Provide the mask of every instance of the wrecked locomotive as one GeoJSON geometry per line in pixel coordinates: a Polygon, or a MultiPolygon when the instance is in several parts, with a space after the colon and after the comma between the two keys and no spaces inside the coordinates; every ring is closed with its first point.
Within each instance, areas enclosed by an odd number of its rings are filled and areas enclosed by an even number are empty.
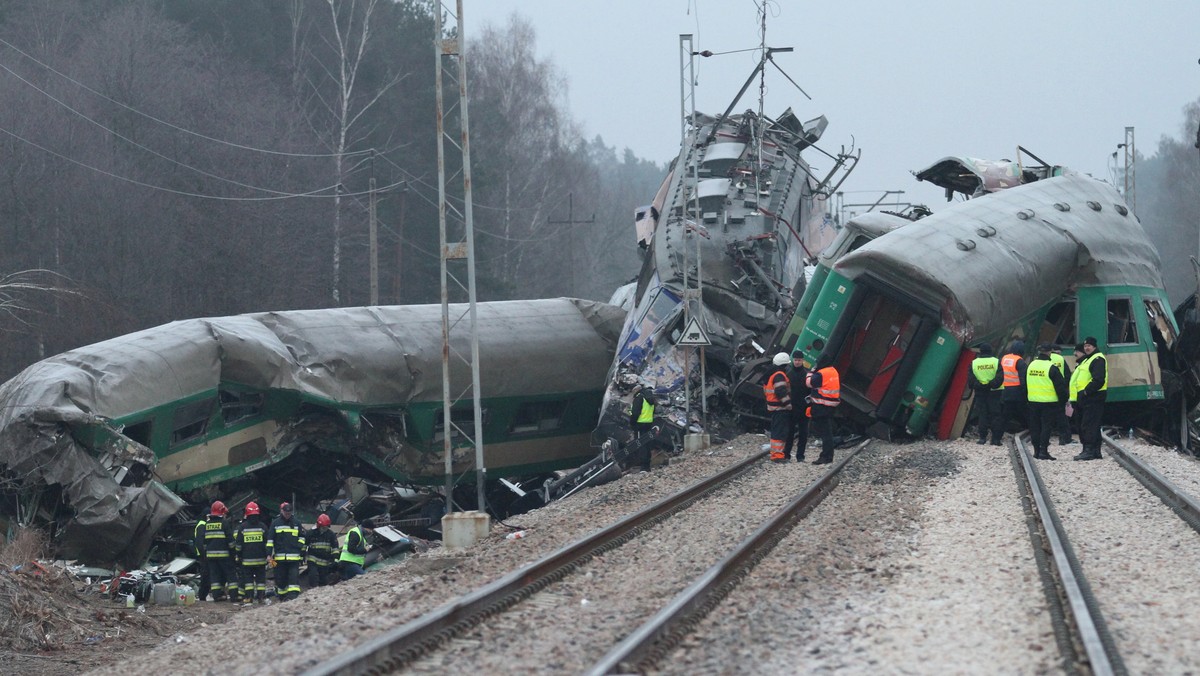
{"type": "Polygon", "coordinates": [[[842,401],[879,435],[899,430],[920,437],[932,424],[939,439],[959,436],[972,402],[964,384],[975,347],[986,341],[1003,350],[1013,339],[1022,338],[1029,347],[1045,341],[1070,351],[1085,336],[1096,336],[1109,361],[1108,417],[1135,417],[1147,413],[1146,401],[1161,407],[1164,391],[1160,353],[1170,349],[1178,334],[1161,277],[1158,253],[1114,187],[1082,174],[1036,160],[1028,165],[951,157],[917,173],[917,177],[968,198],[937,213],[878,235],[837,260],[823,282],[794,347],[813,362],[824,352],[841,372],[842,401]]]}
{"type": "MultiPolygon", "coordinates": [[[[441,305],[419,305],[276,312],[180,321],[72,350],[32,365],[0,387],[0,466],[9,478],[13,521],[51,523],[56,549],[64,556],[138,564],[154,535],[188,499],[201,504],[257,481],[280,495],[304,486],[315,496],[331,497],[348,475],[406,484],[438,484],[444,480],[441,305]]],[[[590,301],[566,298],[478,303],[484,455],[491,477],[524,477],[575,466],[592,455],[588,442],[623,315],[619,308],[590,301]]],[[[473,448],[454,449],[453,472],[474,469],[473,448]]],[[[473,428],[473,408],[464,408],[462,421],[452,409],[453,428],[473,428]]]]}
{"type": "Polygon", "coordinates": [[[772,57],[769,48],[744,86],[721,116],[694,114],[687,119],[690,126],[653,204],[637,212],[635,230],[644,261],[636,281],[623,291],[630,307],[609,374],[594,442],[616,457],[632,452],[628,408],[635,387],[648,387],[657,398],[658,444],[678,446],[683,436],[703,429],[720,439],[737,430],[735,385],[744,369],[761,358],[789,317],[804,287],[806,264],[835,237],[835,229],[824,208],[827,196],[837,188],[858,162],[859,152],[824,153],[832,167],[819,177],[801,153],[818,142],[828,123],[823,116],[803,123],[788,109],[775,120],[749,110],[731,115],[743,93],[772,57]]]}

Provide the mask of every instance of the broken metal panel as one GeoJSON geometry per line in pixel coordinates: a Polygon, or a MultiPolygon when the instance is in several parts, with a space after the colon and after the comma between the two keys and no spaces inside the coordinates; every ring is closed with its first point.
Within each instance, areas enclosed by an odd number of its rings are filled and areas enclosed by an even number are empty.
{"type": "Polygon", "coordinates": [[[1061,175],[956,204],[869,243],[839,260],[834,269],[852,280],[867,273],[927,304],[941,308],[943,323],[963,342],[1002,331],[1035,309],[1053,301],[1073,285],[1125,285],[1162,288],[1158,254],[1138,222],[1111,186],[1076,172],[1067,171],[1061,175]]]}
{"type": "Polygon", "coordinates": [[[969,197],[995,192],[1020,185],[1025,182],[1020,164],[1009,160],[987,160],[975,158],[953,156],[941,159],[915,174],[918,181],[928,181],[946,190],[948,196],[956,192],[969,197]]]}

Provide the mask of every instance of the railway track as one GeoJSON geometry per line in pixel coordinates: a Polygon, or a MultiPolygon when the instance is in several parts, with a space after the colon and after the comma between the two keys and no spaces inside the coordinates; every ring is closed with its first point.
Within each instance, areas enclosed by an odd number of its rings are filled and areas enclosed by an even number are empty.
{"type": "Polygon", "coordinates": [[[520,644],[529,637],[553,631],[553,624],[581,612],[576,597],[594,598],[593,606],[606,614],[606,596],[644,594],[646,598],[634,616],[606,618],[604,632],[612,632],[610,640],[580,627],[580,635],[608,642],[598,649],[591,644],[562,648],[570,655],[556,655],[556,645],[531,648],[544,656],[542,666],[557,671],[582,671],[616,641],[654,613],[655,597],[668,599],[691,581],[690,575],[704,571],[725,545],[732,547],[745,531],[754,530],[757,544],[740,546],[737,553],[726,556],[725,574],[713,576],[727,583],[739,566],[751,565],[767,540],[816,503],[836,485],[839,474],[853,453],[842,453],[846,456],[824,473],[808,465],[767,466],[761,453],[691,486],[603,530],[563,548],[472,593],[468,594],[307,672],[312,674],[385,673],[400,669],[416,672],[445,670],[450,663],[459,671],[485,653],[491,664],[479,664],[481,669],[498,667],[496,652],[521,651],[520,644]],[[722,532],[707,552],[709,561],[671,560],[674,541],[702,531],[705,523],[722,532]],[[644,567],[646,580],[635,589],[613,587],[605,580],[607,569],[629,566],[644,567]],[[748,503],[771,508],[772,501],[791,503],[755,530],[759,520],[747,520],[743,510],[748,503]],[[806,482],[815,479],[806,491],[803,484],[791,487],[780,484],[800,479],[806,482]],[[782,497],[775,499],[765,495],[773,489],[782,497]],[[719,523],[726,516],[732,523],[719,523]]]}
{"type": "Polygon", "coordinates": [[[1164,643],[1192,640],[1184,631],[1171,638],[1171,622],[1150,621],[1142,607],[1159,608],[1158,617],[1191,612],[1183,601],[1175,608],[1176,595],[1169,592],[1147,593],[1140,583],[1138,593],[1129,594],[1128,576],[1159,578],[1165,584],[1179,572],[1162,568],[1167,561],[1200,561],[1200,503],[1122,445],[1107,432],[1103,436],[1108,457],[1115,462],[1087,463],[1085,470],[1105,475],[1102,481],[1082,481],[1076,466],[1032,461],[1032,450],[1020,436],[1011,452],[1029,517],[1030,531],[1062,658],[1061,667],[1068,673],[1112,674],[1170,672],[1185,667],[1152,647],[1164,643]],[[1106,513],[1120,511],[1122,519],[1108,519],[1106,513]]]}

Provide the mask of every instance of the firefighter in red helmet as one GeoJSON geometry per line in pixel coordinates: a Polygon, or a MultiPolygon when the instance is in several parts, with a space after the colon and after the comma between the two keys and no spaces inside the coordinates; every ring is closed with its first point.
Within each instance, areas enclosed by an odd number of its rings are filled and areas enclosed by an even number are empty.
{"type": "Polygon", "coordinates": [[[228,510],[223,502],[218,500],[212,503],[209,516],[205,523],[204,530],[203,552],[208,568],[212,594],[214,601],[222,601],[228,593],[230,601],[236,601],[238,596],[234,565],[231,555],[231,545],[233,538],[232,526],[227,518],[228,510]]]}
{"type": "Polygon", "coordinates": [[[234,548],[240,564],[241,592],[243,605],[250,605],[255,598],[262,604],[265,600],[267,555],[266,540],[266,526],[262,521],[260,509],[256,502],[250,502],[245,506],[243,522],[239,525],[234,540],[234,548]]]}
{"type": "Polygon", "coordinates": [[[334,565],[341,553],[337,536],[331,529],[331,520],[329,516],[323,513],[317,517],[316,527],[309,531],[306,537],[308,574],[310,587],[324,586],[330,583],[330,575],[335,569],[334,565]]]}

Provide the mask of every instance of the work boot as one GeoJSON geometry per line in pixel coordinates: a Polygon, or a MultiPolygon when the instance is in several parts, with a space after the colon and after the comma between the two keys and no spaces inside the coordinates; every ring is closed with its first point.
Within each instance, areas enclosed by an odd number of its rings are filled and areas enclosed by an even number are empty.
{"type": "Polygon", "coordinates": [[[805,461],[805,457],[803,454],[799,454],[796,458],[797,462],[802,463],[805,461]]]}
{"type": "Polygon", "coordinates": [[[833,462],[832,454],[827,455],[823,453],[811,464],[818,465],[829,464],[833,462]]]}
{"type": "Polygon", "coordinates": [[[1002,440],[993,440],[992,442],[991,440],[991,445],[996,446],[1002,446],[1002,440]]]}
{"type": "Polygon", "coordinates": [[[1064,439],[1060,439],[1060,445],[1070,445],[1075,443],[1076,442],[1072,439],[1068,438],[1064,439]]]}
{"type": "Polygon", "coordinates": [[[1086,447],[1080,454],[1074,456],[1073,460],[1080,461],[1094,460],[1101,459],[1101,456],[1098,450],[1094,450],[1086,447]]]}

